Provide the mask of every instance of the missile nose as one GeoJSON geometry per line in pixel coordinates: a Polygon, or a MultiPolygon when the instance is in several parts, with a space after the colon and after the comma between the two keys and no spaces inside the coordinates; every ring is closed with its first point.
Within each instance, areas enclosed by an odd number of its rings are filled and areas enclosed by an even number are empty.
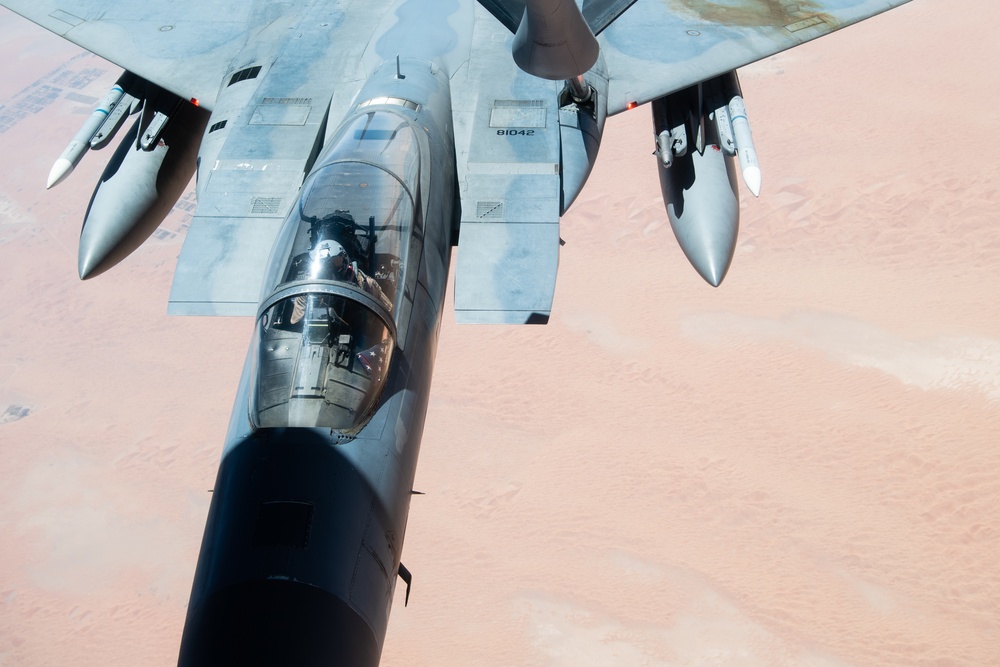
{"type": "Polygon", "coordinates": [[[759,166],[749,166],[743,169],[743,176],[745,184],[755,197],[759,197],[762,183],[762,173],[759,166]]]}
{"type": "Polygon", "coordinates": [[[50,189],[65,179],[74,169],[74,165],[70,160],[63,158],[59,158],[53,165],[47,179],[46,189],[50,189]]]}

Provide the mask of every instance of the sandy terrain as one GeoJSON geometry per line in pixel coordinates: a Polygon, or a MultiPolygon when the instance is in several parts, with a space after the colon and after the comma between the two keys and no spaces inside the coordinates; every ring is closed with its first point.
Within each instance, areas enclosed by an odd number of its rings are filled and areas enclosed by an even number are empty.
{"type": "MultiPolygon", "coordinates": [[[[610,120],[592,180],[562,225],[564,247],[553,319],[546,328],[459,327],[446,315],[418,476],[403,559],[415,576],[409,608],[396,600],[383,665],[812,665],[996,665],[1000,659],[1000,320],[1000,161],[1000,78],[987,72],[1000,58],[1000,8],[986,0],[950,5],[919,0],[894,12],[740,71],[765,176],[762,197],[745,203],[737,259],[721,289],[707,287],[677,249],[660,201],[646,107],[610,120]]],[[[173,665],[221,444],[252,324],[248,320],[169,318],[163,315],[185,215],[178,209],[158,234],[118,268],[85,284],[76,279],[76,246],[82,215],[105,156],[89,156],[68,181],[47,194],[41,189],[48,169],[118,70],[0,13],[0,105],[0,277],[0,665],[173,665]]]]}

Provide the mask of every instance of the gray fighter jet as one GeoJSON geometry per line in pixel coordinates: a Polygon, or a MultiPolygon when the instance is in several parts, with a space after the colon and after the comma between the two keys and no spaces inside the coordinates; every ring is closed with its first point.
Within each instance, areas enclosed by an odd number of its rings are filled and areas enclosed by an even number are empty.
{"type": "Polygon", "coordinates": [[[654,149],[667,215],[685,255],[708,282],[718,286],[729,268],[738,232],[738,174],[755,196],[761,189],[761,174],[735,69],[898,5],[906,0],[587,0],[579,6],[570,0],[179,0],[157,4],[124,0],[3,0],[2,5],[127,70],[54,165],[48,187],[64,180],[88,150],[104,148],[131,119],[94,192],[80,236],[80,278],[98,275],[129,253],[157,226],[196,172],[198,207],[177,264],[169,305],[171,314],[253,315],[257,325],[238,390],[193,585],[179,657],[180,665],[376,665],[379,659],[397,579],[411,581],[400,560],[452,249],[458,244],[455,314],[462,323],[545,323],[550,311],[559,255],[559,219],[581,191],[596,159],[606,117],[652,101],[654,149]]]}

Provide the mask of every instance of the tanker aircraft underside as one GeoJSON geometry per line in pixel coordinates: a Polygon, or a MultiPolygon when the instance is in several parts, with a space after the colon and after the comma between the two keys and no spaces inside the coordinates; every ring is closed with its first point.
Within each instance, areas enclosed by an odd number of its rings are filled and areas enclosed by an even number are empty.
{"type": "Polygon", "coordinates": [[[143,4],[129,0],[1,0],[0,4],[126,70],[52,167],[48,188],[67,177],[86,152],[117,143],[86,212],[79,245],[79,277],[95,277],[128,255],[156,228],[196,173],[197,209],[178,260],[168,308],[173,314],[253,316],[257,321],[225,443],[181,640],[180,665],[377,665],[397,579],[411,580],[400,560],[452,250],[458,244],[454,312],[461,323],[545,324],[550,314],[559,254],[559,221],[584,186],[596,159],[606,117],[651,101],[655,161],[669,222],[687,258],[706,281],[718,286],[733,260],[739,217],[738,177],[756,197],[763,182],[735,69],[899,5],[907,0],[583,0],[324,0],[182,0],[143,4]]]}

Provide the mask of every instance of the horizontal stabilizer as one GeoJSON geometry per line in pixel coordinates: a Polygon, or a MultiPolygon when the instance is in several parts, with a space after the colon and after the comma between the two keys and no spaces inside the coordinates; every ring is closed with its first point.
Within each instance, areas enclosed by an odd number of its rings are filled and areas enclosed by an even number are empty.
{"type": "Polygon", "coordinates": [[[272,246],[282,221],[281,217],[264,217],[256,218],[195,216],[188,231],[183,250],[178,262],[169,299],[168,313],[174,315],[256,316],[263,275],[272,246]]]}
{"type": "Polygon", "coordinates": [[[559,234],[559,175],[508,175],[470,175],[463,199],[469,198],[474,204],[463,210],[456,273],[455,301],[456,319],[459,323],[530,324],[547,322],[551,310],[558,266],[559,234]]]}

